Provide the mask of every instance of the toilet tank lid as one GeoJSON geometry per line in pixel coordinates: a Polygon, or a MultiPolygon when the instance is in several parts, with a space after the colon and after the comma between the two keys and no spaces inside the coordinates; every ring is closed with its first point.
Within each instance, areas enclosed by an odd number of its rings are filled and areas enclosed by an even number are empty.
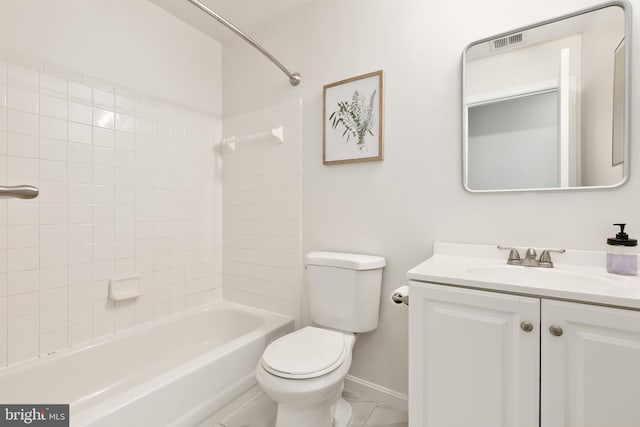
{"type": "Polygon", "coordinates": [[[381,268],[385,266],[386,262],[384,257],[379,256],[359,254],[324,251],[320,251],[316,252],[307,253],[306,260],[307,265],[329,266],[357,270],[368,270],[381,268]]]}

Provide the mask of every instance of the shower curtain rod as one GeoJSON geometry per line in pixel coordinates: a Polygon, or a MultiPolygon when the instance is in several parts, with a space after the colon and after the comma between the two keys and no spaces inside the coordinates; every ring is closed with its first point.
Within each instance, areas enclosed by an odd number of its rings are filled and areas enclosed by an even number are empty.
{"type": "Polygon", "coordinates": [[[282,71],[288,76],[291,85],[296,86],[300,83],[301,79],[300,74],[296,72],[292,73],[279,61],[266,50],[245,33],[223,17],[209,8],[198,0],[187,0],[192,4],[200,9],[212,17],[246,41],[271,61],[282,71]]]}

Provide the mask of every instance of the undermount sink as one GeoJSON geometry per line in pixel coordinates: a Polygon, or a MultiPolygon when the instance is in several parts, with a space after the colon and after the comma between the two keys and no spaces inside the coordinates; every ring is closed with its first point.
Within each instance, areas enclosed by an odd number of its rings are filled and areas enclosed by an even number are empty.
{"type": "Polygon", "coordinates": [[[608,289],[619,286],[617,283],[604,277],[560,270],[553,268],[546,268],[528,267],[509,265],[491,265],[489,266],[476,266],[467,268],[466,272],[480,280],[505,283],[518,283],[523,285],[553,287],[569,287],[581,290],[597,290],[608,289]]]}

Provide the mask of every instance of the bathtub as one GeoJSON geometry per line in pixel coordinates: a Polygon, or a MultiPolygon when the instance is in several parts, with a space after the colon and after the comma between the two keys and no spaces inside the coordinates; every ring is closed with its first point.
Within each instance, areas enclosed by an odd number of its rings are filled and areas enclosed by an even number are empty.
{"type": "Polygon", "coordinates": [[[240,395],[255,385],[254,369],[266,345],[275,338],[293,330],[293,322],[291,318],[230,303],[222,302],[213,305],[125,331],[98,341],[79,349],[70,349],[42,358],[0,370],[0,403],[41,404],[70,403],[70,423],[72,427],[153,426],[194,426],[219,410],[240,395]]]}

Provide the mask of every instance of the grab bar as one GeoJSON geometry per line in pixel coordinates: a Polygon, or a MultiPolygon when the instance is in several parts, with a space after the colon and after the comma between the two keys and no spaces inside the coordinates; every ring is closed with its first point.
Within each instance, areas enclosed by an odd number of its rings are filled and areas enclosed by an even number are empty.
{"type": "Polygon", "coordinates": [[[0,198],[13,198],[28,199],[32,199],[38,196],[39,192],[38,188],[28,185],[22,185],[18,186],[0,186],[0,198]]]}
{"type": "Polygon", "coordinates": [[[271,129],[270,131],[256,133],[239,137],[232,136],[232,137],[223,139],[222,141],[223,147],[226,152],[235,152],[235,143],[253,141],[262,138],[267,137],[271,137],[275,138],[275,142],[280,144],[284,143],[283,132],[283,126],[281,125],[280,127],[271,129]]]}

